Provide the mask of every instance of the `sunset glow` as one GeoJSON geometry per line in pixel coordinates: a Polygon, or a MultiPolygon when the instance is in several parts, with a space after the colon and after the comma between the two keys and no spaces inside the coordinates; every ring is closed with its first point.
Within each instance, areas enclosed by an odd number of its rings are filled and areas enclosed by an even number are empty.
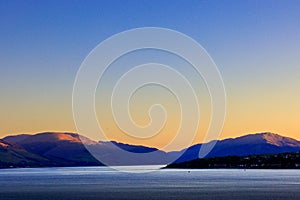
{"type": "MultiPolygon", "coordinates": [[[[0,1],[0,39],[1,45],[0,78],[0,137],[23,133],[35,133],[47,131],[62,132],[77,132],[73,119],[72,106],[72,94],[73,86],[78,69],[88,53],[102,41],[115,34],[129,29],[141,27],[163,27],[179,31],[189,36],[202,45],[213,59],[221,73],[226,90],[227,100],[227,113],[223,130],[219,139],[234,137],[257,132],[272,132],[297,139],[300,139],[300,27],[300,3],[293,1],[233,1],[229,3],[225,1],[189,1],[185,3],[178,1],[131,1],[111,3],[109,1],[97,2],[97,6],[88,2],[79,1],[75,3],[48,1],[0,1]]],[[[127,59],[120,60],[121,64],[116,63],[104,78],[103,88],[98,87],[95,96],[95,107],[99,122],[110,140],[161,148],[170,142],[180,126],[180,105],[171,93],[161,87],[151,86],[142,89],[133,96],[129,104],[132,119],[140,126],[145,126],[151,122],[148,112],[150,106],[158,102],[164,105],[168,115],[165,126],[160,133],[148,139],[134,138],[123,133],[115,123],[105,99],[113,81],[117,78],[125,67],[153,59],[160,61],[168,61],[175,69],[183,71],[197,87],[196,95],[199,101],[200,117],[198,133],[192,144],[203,142],[209,125],[211,114],[210,97],[204,81],[197,78],[187,64],[164,52],[144,51],[131,54],[127,59]]],[[[183,149],[179,144],[172,147],[173,150],[183,149]]],[[[102,140],[95,135],[94,140],[102,140]]]]}

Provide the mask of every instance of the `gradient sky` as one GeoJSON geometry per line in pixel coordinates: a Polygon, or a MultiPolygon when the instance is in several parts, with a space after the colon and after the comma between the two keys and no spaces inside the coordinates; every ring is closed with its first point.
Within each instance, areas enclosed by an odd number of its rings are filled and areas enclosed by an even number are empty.
{"type": "MultiPolygon", "coordinates": [[[[300,11],[300,2],[295,0],[235,1],[170,1],[166,0],[148,1],[135,0],[123,1],[28,1],[0,0],[0,137],[11,134],[40,132],[45,131],[76,131],[72,115],[72,89],[76,74],[83,60],[92,49],[103,40],[119,32],[138,27],[153,26],[168,28],[179,31],[193,38],[205,48],[217,64],[224,80],[228,100],[227,115],[224,128],[220,138],[234,137],[250,133],[269,131],[300,139],[300,11]]],[[[121,142],[139,143],[159,147],[164,143],[163,139],[141,142],[122,137],[113,137],[121,142]]],[[[206,128],[205,124],[200,130],[195,142],[200,142],[206,128]]],[[[137,121],[145,116],[132,114],[137,121]]],[[[136,113],[141,113],[144,109],[134,108],[136,113]]],[[[208,122],[209,115],[202,121],[208,122]]]]}

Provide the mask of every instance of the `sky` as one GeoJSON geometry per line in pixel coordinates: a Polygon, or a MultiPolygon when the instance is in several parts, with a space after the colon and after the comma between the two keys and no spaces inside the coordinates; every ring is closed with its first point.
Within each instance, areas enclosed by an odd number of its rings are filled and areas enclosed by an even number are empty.
{"type": "MultiPolygon", "coordinates": [[[[161,27],[175,30],[190,36],[204,47],[217,65],[222,76],[226,90],[227,100],[227,113],[220,139],[259,132],[274,132],[300,140],[300,25],[300,4],[297,0],[233,1],[226,0],[214,1],[177,1],[163,0],[145,1],[141,0],[115,1],[65,1],[42,1],[0,0],[0,137],[14,134],[50,131],[60,131],[77,132],[72,113],[72,94],[73,86],[78,69],[89,52],[105,39],[120,32],[139,27],[161,27]]],[[[97,113],[102,124],[109,131],[110,139],[123,142],[148,145],[160,148],[171,139],[179,124],[177,101],[160,88],[150,88],[133,97],[136,102],[132,107],[132,117],[140,126],[149,123],[148,109],[155,100],[160,99],[170,112],[168,121],[161,136],[147,140],[139,140],[122,135],[113,123],[113,119],[104,113],[97,113]]],[[[210,114],[208,94],[200,80],[198,96],[201,100],[201,123],[194,143],[201,142],[209,124],[210,114]]],[[[159,60],[165,60],[170,56],[160,52],[147,52],[137,53],[123,62],[128,64],[132,60],[146,61],[147,57],[155,57],[159,60]]],[[[96,95],[96,108],[108,109],[101,103],[102,99],[100,91],[96,95]]],[[[112,80],[122,69],[122,63],[111,71],[112,80]]],[[[172,57],[174,65],[186,66],[172,57]]]]}

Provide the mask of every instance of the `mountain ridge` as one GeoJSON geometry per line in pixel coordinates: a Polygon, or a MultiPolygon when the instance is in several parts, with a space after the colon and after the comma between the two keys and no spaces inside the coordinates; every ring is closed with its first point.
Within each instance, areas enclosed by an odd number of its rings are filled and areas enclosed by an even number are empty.
{"type": "MultiPolygon", "coordinates": [[[[1,163],[4,157],[12,156],[11,159],[16,161],[9,164],[15,166],[12,164],[21,161],[17,158],[25,154],[24,161],[22,165],[16,164],[15,167],[38,166],[99,166],[103,164],[93,157],[85,147],[91,147],[96,150],[100,154],[108,157],[112,157],[117,165],[124,163],[129,165],[142,164],[166,164],[178,157],[174,163],[178,163],[196,159],[198,158],[199,150],[205,144],[196,144],[179,151],[164,152],[156,148],[139,145],[128,144],[115,141],[105,142],[101,141],[97,142],[88,138],[75,133],[63,132],[44,132],[35,134],[23,134],[7,136],[0,140],[0,151],[2,151],[0,158],[0,167],[6,166],[7,168],[8,164],[1,163]],[[126,151],[136,153],[142,153],[157,152],[156,156],[143,161],[131,160],[116,154],[118,147],[126,151]],[[13,156],[13,155],[22,154],[19,156],[13,156]],[[28,156],[29,161],[25,160],[28,156]],[[35,158],[37,160],[32,162],[35,158]]],[[[267,132],[262,133],[248,134],[243,136],[221,140],[217,140],[215,146],[206,157],[225,156],[242,156],[274,153],[295,152],[300,150],[300,141],[274,133],[267,132]]]]}
{"type": "MultiPolygon", "coordinates": [[[[288,152],[295,152],[300,150],[300,141],[292,138],[282,136],[278,134],[269,132],[259,133],[249,134],[241,136],[234,138],[230,138],[222,140],[217,140],[215,145],[212,151],[205,157],[226,156],[245,156],[249,155],[270,154],[274,154],[288,152]]],[[[196,144],[183,150],[184,152],[180,158],[175,161],[175,163],[183,162],[196,159],[198,158],[198,154],[203,144],[199,143],[201,144],[196,144]]]]}

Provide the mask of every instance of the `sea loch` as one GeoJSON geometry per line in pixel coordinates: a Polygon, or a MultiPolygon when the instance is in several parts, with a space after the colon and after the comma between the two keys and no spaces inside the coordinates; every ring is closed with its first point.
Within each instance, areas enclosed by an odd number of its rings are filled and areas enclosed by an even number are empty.
{"type": "Polygon", "coordinates": [[[77,200],[82,199],[92,200],[97,199],[205,199],[229,199],[233,200],[242,199],[246,200],[265,199],[283,199],[296,200],[300,199],[300,170],[255,170],[219,169],[199,170],[167,169],[151,171],[158,166],[146,166],[141,168],[127,167],[121,169],[134,172],[149,171],[145,173],[128,173],[117,171],[107,167],[84,167],[62,168],[38,168],[16,169],[0,169],[0,200],[47,199],[73,199],[77,200]]]}

